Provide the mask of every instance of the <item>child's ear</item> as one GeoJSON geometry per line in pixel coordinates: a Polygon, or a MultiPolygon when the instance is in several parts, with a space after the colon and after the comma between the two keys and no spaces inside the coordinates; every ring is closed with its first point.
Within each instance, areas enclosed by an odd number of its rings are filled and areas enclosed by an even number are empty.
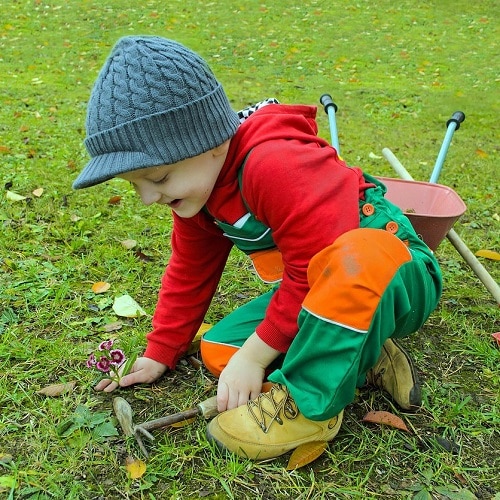
{"type": "Polygon", "coordinates": [[[212,150],[213,156],[215,157],[227,154],[229,147],[230,143],[230,139],[227,140],[227,141],[213,149],[212,150]]]}

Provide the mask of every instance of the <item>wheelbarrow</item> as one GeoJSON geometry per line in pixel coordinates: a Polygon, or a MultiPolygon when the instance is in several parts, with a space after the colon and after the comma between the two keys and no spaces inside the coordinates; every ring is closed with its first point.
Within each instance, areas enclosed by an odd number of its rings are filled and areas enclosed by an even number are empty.
{"type": "MultiPolygon", "coordinates": [[[[440,243],[447,238],[464,259],[494,298],[500,305],[500,288],[488,272],[464,243],[453,229],[453,225],[465,213],[466,205],[455,191],[448,187],[437,183],[454,132],[458,129],[465,118],[464,113],[457,111],[447,122],[447,131],[430,178],[429,182],[415,181],[408,172],[387,147],[381,152],[402,179],[397,179],[385,177],[377,177],[387,188],[386,198],[400,208],[407,217],[418,234],[431,250],[436,251],[440,243]]],[[[319,99],[328,116],[332,144],[340,155],[340,150],[335,115],[338,109],[329,94],[325,94],[319,99]]]]}

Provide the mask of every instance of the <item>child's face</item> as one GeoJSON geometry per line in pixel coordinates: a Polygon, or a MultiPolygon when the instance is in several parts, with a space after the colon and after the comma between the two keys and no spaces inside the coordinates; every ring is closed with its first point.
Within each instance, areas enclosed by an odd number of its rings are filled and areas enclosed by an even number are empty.
{"type": "Polygon", "coordinates": [[[217,148],[197,156],[173,164],[153,167],[132,171],[118,176],[133,184],[143,203],[149,205],[156,203],[167,205],[179,216],[185,218],[191,217],[198,213],[206,203],[213,189],[226,157],[228,142],[217,148]]]}

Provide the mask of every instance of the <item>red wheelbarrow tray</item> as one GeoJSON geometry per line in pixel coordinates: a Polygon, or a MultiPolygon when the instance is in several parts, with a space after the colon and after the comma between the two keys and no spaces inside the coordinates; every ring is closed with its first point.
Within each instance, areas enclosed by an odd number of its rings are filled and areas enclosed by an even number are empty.
{"type": "Polygon", "coordinates": [[[466,206],[454,190],[441,184],[381,177],[377,177],[387,188],[386,198],[400,208],[409,219],[416,231],[430,248],[435,251],[454,224],[465,212],[466,206]]]}

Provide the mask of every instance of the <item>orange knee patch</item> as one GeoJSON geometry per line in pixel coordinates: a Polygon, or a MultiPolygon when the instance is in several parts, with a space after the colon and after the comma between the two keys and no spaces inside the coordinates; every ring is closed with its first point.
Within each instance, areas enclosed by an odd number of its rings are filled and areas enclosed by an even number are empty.
{"type": "Polygon", "coordinates": [[[366,332],[370,324],[381,297],[402,264],[411,261],[411,255],[406,245],[393,235],[383,230],[363,228],[350,231],[342,235],[331,245],[312,258],[308,270],[308,278],[310,289],[302,305],[307,311],[324,319],[366,332]]]}
{"type": "Polygon", "coordinates": [[[231,345],[207,341],[202,338],[200,346],[201,353],[203,362],[207,369],[216,377],[218,377],[229,361],[232,356],[239,348],[231,345]]]}

